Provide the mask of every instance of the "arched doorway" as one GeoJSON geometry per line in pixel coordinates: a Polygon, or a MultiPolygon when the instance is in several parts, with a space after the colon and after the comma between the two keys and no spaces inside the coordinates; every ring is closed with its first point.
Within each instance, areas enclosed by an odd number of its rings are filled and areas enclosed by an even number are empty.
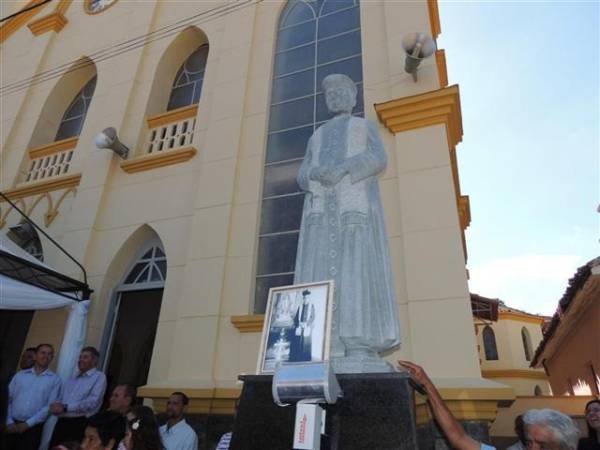
{"type": "Polygon", "coordinates": [[[107,393],[118,384],[130,384],[137,387],[146,384],[150,366],[167,270],[167,259],[163,248],[158,240],[146,245],[133,263],[115,292],[112,310],[109,315],[103,348],[107,350],[103,366],[107,376],[109,388],[107,393]]]}

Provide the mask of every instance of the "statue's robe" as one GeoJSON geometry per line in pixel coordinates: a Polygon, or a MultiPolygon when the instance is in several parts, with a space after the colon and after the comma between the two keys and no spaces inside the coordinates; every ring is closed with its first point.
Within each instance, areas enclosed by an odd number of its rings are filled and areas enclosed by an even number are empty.
{"type": "Polygon", "coordinates": [[[297,179],[300,187],[306,192],[299,239],[294,283],[302,283],[334,279],[335,285],[331,338],[331,358],[345,357],[351,349],[363,349],[379,352],[393,348],[400,343],[398,308],[395,296],[386,231],[378,183],[378,175],[384,171],[388,161],[376,125],[364,119],[342,114],[330,120],[317,129],[310,139],[297,179]],[[311,169],[318,167],[338,167],[342,165],[349,171],[335,186],[327,187],[309,177],[311,169]]]}

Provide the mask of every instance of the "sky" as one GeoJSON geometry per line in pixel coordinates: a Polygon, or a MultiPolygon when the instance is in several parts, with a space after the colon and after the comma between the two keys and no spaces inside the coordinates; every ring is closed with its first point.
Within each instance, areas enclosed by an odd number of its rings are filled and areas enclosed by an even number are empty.
{"type": "Polygon", "coordinates": [[[600,215],[596,210],[600,202],[600,69],[600,13],[599,2],[483,1],[462,2],[438,0],[442,32],[437,41],[439,48],[445,49],[449,84],[459,84],[464,135],[457,149],[462,194],[470,196],[472,222],[466,233],[471,292],[503,300],[507,305],[536,314],[552,315],[577,268],[600,254],[600,215]]]}

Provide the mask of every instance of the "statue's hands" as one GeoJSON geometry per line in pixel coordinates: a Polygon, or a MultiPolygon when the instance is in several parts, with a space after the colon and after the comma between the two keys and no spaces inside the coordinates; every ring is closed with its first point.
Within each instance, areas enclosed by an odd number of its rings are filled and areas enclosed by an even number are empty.
{"type": "Polygon", "coordinates": [[[342,167],[332,167],[326,169],[323,174],[321,178],[321,182],[323,185],[328,187],[336,185],[343,177],[348,172],[342,167]]]}
{"type": "Polygon", "coordinates": [[[337,184],[348,172],[347,171],[343,166],[339,166],[332,169],[331,177],[331,181],[333,185],[337,184]]]}
{"type": "Polygon", "coordinates": [[[317,182],[322,183],[323,174],[326,169],[322,167],[314,167],[310,170],[309,175],[309,179],[317,182]]]}
{"type": "Polygon", "coordinates": [[[345,168],[341,166],[337,166],[335,167],[316,167],[312,168],[309,174],[309,179],[320,183],[324,186],[329,187],[336,185],[343,177],[348,172],[345,168]]]}

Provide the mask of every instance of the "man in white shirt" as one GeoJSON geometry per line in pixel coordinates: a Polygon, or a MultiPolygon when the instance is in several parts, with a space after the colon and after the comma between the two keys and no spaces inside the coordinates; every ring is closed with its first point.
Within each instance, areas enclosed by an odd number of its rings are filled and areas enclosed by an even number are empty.
{"type": "Polygon", "coordinates": [[[48,416],[48,409],[50,404],[60,398],[61,382],[60,378],[48,368],[54,356],[54,348],[49,344],[41,344],[36,349],[34,366],[19,372],[14,376],[9,386],[9,398],[6,427],[7,439],[6,445],[8,449],[23,450],[37,450],[40,440],[44,423],[48,416]]]}
{"type": "Polygon", "coordinates": [[[166,411],[168,419],[166,424],[160,427],[160,434],[165,450],[198,450],[198,438],[196,433],[186,422],[183,416],[189,401],[188,397],[183,392],[175,392],[171,394],[167,404],[166,411]]]}

